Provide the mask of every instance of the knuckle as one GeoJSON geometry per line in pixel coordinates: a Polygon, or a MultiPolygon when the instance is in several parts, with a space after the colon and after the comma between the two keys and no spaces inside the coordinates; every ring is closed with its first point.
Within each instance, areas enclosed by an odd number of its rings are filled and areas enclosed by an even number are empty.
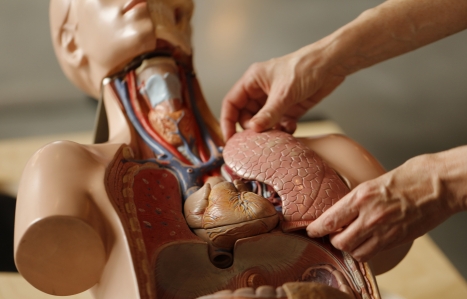
{"type": "Polygon", "coordinates": [[[368,258],[367,254],[363,253],[358,253],[359,252],[355,253],[350,253],[355,260],[359,262],[365,262],[369,259],[368,258]]]}
{"type": "Polygon", "coordinates": [[[367,225],[367,227],[372,225],[378,222],[381,217],[384,217],[384,212],[382,208],[378,205],[374,205],[376,206],[372,206],[371,209],[369,209],[368,213],[365,213],[364,217],[365,223],[363,223],[367,225]]]}
{"type": "Polygon", "coordinates": [[[378,244],[371,244],[371,246],[367,246],[370,245],[367,243],[354,249],[350,252],[349,252],[352,256],[353,258],[359,262],[366,262],[372,258],[379,250],[378,244]]]}
{"type": "Polygon", "coordinates": [[[247,74],[251,75],[255,75],[262,72],[264,67],[263,68],[263,63],[259,62],[254,62],[256,63],[251,64],[247,71],[247,74]]]}
{"type": "Polygon", "coordinates": [[[275,84],[272,89],[271,93],[274,93],[276,95],[275,100],[278,104],[284,107],[288,106],[291,104],[291,100],[294,100],[295,98],[293,95],[293,90],[292,92],[293,87],[289,83],[283,82],[275,82],[275,84]]]}
{"type": "Polygon", "coordinates": [[[340,249],[338,250],[346,251],[348,249],[346,245],[346,244],[339,240],[338,241],[334,241],[332,242],[335,248],[340,249]]]}
{"type": "Polygon", "coordinates": [[[324,230],[328,232],[333,232],[337,229],[336,225],[336,221],[335,221],[334,217],[326,216],[325,215],[322,222],[323,228],[324,230]]]}
{"type": "Polygon", "coordinates": [[[350,249],[349,244],[343,240],[341,239],[335,239],[331,241],[332,245],[337,249],[341,250],[342,251],[349,251],[350,249]]]}
{"type": "Polygon", "coordinates": [[[356,188],[355,193],[353,197],[353,200],[357,206],[362,207],[363,207],[367,206],[369,202],[373,200],[375,197],[375,187],[373,182],[372,181],[369,181],[362,183],[356,188]]]}
{"type": "Polygon", "coordinates": [[[364,200],[366,200],[370,195],[372,191],[372,187],[370,183],[369,182],[365,182],[360,185],[359,186],[357,192],[357,199],[364,200]]]}

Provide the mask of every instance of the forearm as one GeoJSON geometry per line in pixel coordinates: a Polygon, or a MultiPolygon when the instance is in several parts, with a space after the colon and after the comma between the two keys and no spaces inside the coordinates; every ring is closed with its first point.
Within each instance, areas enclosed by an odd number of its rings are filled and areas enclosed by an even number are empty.
{"type": "Polygon", "coordinates": [[[354,20],[318,42],[302,49],[306,51],[315,51],[317,47],[321,49],[324,59],[323,66],[334,73],[346,76],[359,70],[426,45],[467,28],[467,1],[463,0],[389,0],[374,8],[367,10],[354,20]]]}
{"type": "Polygon", "coordinates": [[[412,207],[419,211],[427,221],[431,223],[430,227],[426,227],[427,230],[432,228],[454,214],[463,211],[467,210],[467,146],[462,146],[456,148],[436,153],[420,155],[409,160],[399,167],[390,172],[382,181],[385,188],[389,191],[390,195],[387,199],[402,199],[408,207],[412,207]]]}

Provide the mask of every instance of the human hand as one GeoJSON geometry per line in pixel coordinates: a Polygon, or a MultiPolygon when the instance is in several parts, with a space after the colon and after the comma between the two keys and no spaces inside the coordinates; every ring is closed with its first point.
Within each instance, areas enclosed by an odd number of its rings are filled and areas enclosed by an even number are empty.
{"type": "Polygon", "coordinates": [[[367,261],[383,250],[389,249],[411,241],[427,232],[455,213],[463,209],[462,197],[457,193],[461,182],[458,178],[465,177],[465,173],[458,172],[453,168],[446,167],[446,161],[452,161],[444,158],[444,153],[415,157],[396,169],[377,178],[361,184],[325,212],[307,227],[307,232],[310,237],[319,237],[330,234],[330,241],[336,248],[348,252],[358,261],[367,261]],[[459,175],[454,179],[453,173],[459,175]]]}
{"type": "Polygon", "coordinates": [[[224,99],[221,115],[221,125],[225,139],[229,139],[235,132],[235,126],[237,122],[244,128],[249,128],[259,132],[274,127],[290,132],[294,130],[298,119],[308,110],[330,93],[343,81],[346,76],[359,70],[408,52],[467,28],[465,1],[451,1],[449,6],[444,1],[435,2],[427,0],[423,1],[387,1],[361,14],[354,20],[322,39],[291,54],[272,60],[252,65],[228,93],[224,99]],[[413,31],[414,26],[418,28],[421,24],[430,24],[422,30],[413,31]],[[448,10],[445,14],[439,14],[440,9],[448,10]]]}
{"type": "Polygon", "coordinates": [[[226,141],[237,131],[235,127],[237,122],[245,129],[249,128],[259,132],[272,128],[280,129],[290,133],[295,132],[297,120],[302,116],[312,107],[333,91],[344,80],[345,76],[333,71],[319,42],[318,42],[288,55],[263,62],[253,64],[233,87],[224,98],[221,113],[221,126],[226,141]]]}

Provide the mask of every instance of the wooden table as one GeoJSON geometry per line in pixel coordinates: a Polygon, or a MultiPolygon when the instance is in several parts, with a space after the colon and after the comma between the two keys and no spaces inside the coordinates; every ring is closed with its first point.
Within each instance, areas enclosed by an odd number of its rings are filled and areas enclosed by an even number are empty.
{"type": "MultiPolygon", "coordinates": [[[[376,277],[384,299],[396,299],[400,298],[413,299],[467,298],[467,283],[444,255],[428,236],[424,236],[416,240],[411,250],[404,260],[390,272],[376,277]]],[[[85,132],[65,135],[45,136],[21,139],[5,140],[0,140],[0,191],[15,195],[17,188],[18,182],[25,164],[35,151],[47,143],[57,140],[68,140],[87,144],[91,143],[92,137],[91,132],[85,132]]],[[[45,294],[37,290],[26,282],[18,273],[0,273],[0,299],[50,299],[58,297],[45,294]]],[[[342,132],[335,123],[328,121],[301,124],[296,132],[296,136],[307,136],[342,132]]],[[[89,291],[74,296],[66,297],[72,299],[91,299],[92,296],[89,291]]]]}

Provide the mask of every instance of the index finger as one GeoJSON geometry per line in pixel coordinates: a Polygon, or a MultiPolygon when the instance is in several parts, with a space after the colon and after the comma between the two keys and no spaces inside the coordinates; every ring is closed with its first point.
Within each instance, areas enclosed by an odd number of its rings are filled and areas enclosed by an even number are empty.
{"type": "Polygon", "coordinates": [[[236,131],[236,123],[239,122],[242,110],[246,108],[249,102],[253,100],[259,100],[267,96],[267,94],[252,75],[247,72],[242,77],[232,88],[226,95],[223,100],[221,111],[221,117],[220,122],[222,131],[226,140],[230,138],[236,131]]]}
{"type": "Polygon", "coordinates": [[[327,210],[307,227],[307,232],[308,236],[313,238],[320,237],[333,233],[346,226],[353,222],[357,217],[359,213],[358,209],[353,208],[350,204],[352,195],[352,192],[345,196],[339,201],[327,210]]]}
{"type": "Polygon", "coordinates": [[[225,139],[226,141],[236,133],[236,124],[239,120],[240,110],[242,108],[239,108],[233,104],[234,103],[224,101],[223,105],[222,103],[221,114],[220,123],[222,132],[225,139]]]}
{"type": "Polygon", "coordinates": [[[245,108],[248,102],[249,98],[248,94],[244,88],[243,78],[241,78],[231,89],[224,98],[221,109],[220,125],[225,139],[229,139],[232,135],[236,133],[236,124],[239,120],[240,115],[240,111],[245,108]]]}

